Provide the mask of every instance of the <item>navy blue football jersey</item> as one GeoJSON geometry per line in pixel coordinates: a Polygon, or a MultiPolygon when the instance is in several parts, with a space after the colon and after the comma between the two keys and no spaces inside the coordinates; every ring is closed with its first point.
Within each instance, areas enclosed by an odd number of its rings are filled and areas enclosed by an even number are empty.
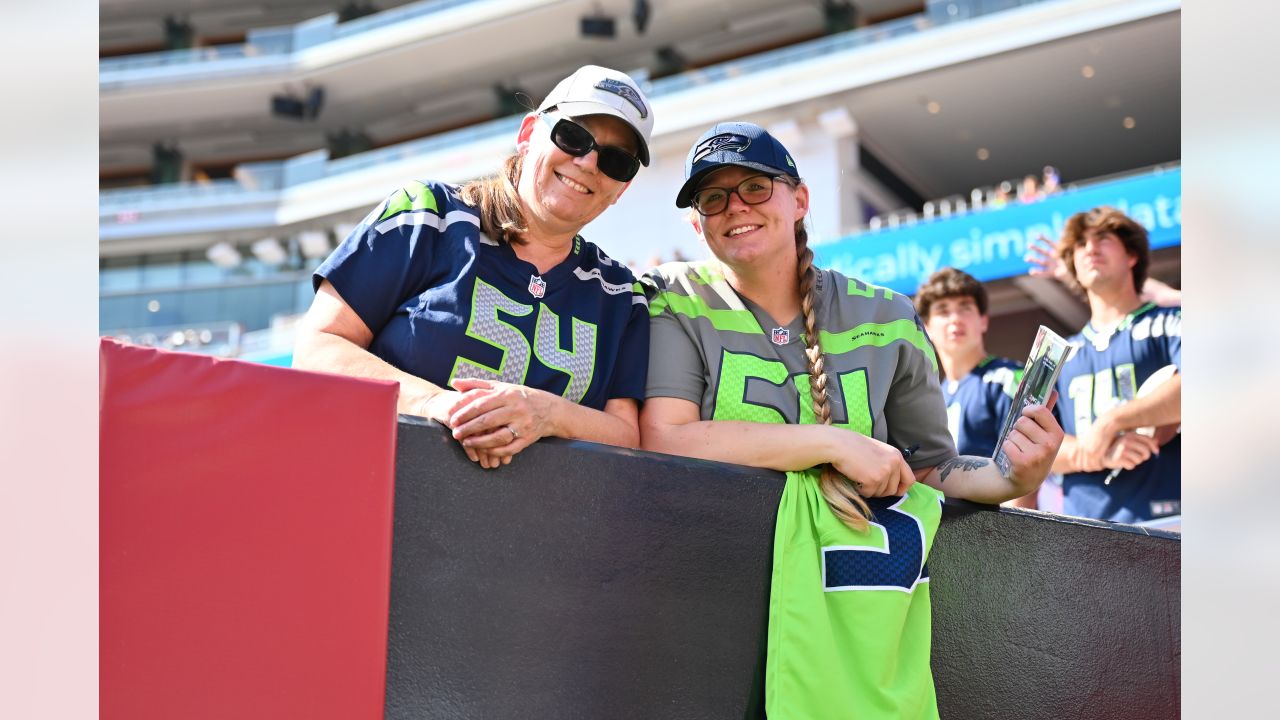
{"type": "MultiPolygon", "coordinates": [[[[1181,373],[1181,307],[1163,308],[1147,303],[1128,315],[1111,334],[1103,334],[1090,325],[1068,340],[1078,348],[1074,356],[1065,363],[1057,384],[1059,416],[1065,433],[1078,436],[1100,416],[1117,405],[1133,398],[1144,381],[1160,368],[1173,364],[1181,373]]],[[[1180,434],[1161,448],[1159,456],[1154,456],[1131,471],[1121,471],[1109,485],[1104,482],[1111,471],[1066,474],[1063,479],[1065,514],[1123,522],[1133,522],[1180,513],[1180,434]]]]}
{"type": "Polygon", "coordinates": [[[988,355],[968,375],[955,382],[943,378],[942,389],[947,408],[948,424],[959,454],[992,458],[1000,429],[1012,406],[1013,397],[1023,374],[1023,367],[1015,361],[988,355]]]}
{"type": "Polygon", "coordinates": [[[454,377],[493,379],[542,389],[598,410],[613,398],[643,399],[648,359],[648,317],[646,300],[630,270],[578,236],[568,258],[544,274],[517,256],[508,244],[497,242],[480,233],[478,211],[462,202],[452,184],[414,182],[385,199],[316,270],[312,282],[317,289],[325,278],[374,333],[369,351],[397,368],[446,388],[454,377]]]}

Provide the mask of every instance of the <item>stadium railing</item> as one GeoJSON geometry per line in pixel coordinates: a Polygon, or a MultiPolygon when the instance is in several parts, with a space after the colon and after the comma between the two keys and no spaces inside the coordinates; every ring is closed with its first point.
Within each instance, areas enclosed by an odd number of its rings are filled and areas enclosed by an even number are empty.
{"type": "MultiPolygon", "coordinates": [[[[292,25],[252,29],[248,31],[245,43],[220,45],[105,58],[99,60],[100,88],[106,89],[127,86],[130,81],[163,79],[172,77],[174,68],[197,64],[220,65],[228,71],[239,70],[249,63],[276,65],[281,60],[292,62],[291,55],[333,41],[354,37],[370,31],[429,16],[444,11],[487,0],[427,0],[402,6],[339,24],[337,13],[329,13],[292,25]],[[157,71],[148,77],[146,70],[157,71]]],[[[202,68],[202,74],[217,73],[218,67],[202,68]]]]}
{"type": "MultiPolygon", "coordinates": [[[[319,150],[282,161],[247,164],[237,169],[237,179],[202,183],[184,183],[161,187],[106,190],[100,193],[100,218],[108,225],[115,214],[143,208],[180,210],[199,205],[202,198],[218,205],[258,201],[240,193],[281,190],[302,182],[325,178],[485,140],[513,135],[520,116],[512,116],[453,131],[413,140],[331,161],[327,160],[327,151],[319,150]]],[[[645,91],[651,99],[671,96],[761,72],[912,35],[955,21],[970,19],[1049,0],[1003,0],[997,3],[980,0],[957,0],[929,5],[926,12],[691,71],[646,83],[645,91]]]]}
{"type": "MultiPolygon", "coordinates": [[[[926,201],[920,210],[906,207],[875,215],[868,220],[867,230],[871,231],[908,225],[931,219],[963,216],[971,213],[1000,208],[1005,206],[1032,203],[1044,199],[1045,195],[1038,195],[1031,202],[1010,196],[1003,204],[993,204],[992,199],[995,188],[990,186],[975,188],[967,195],[957,193],[926,201]]],[[[1054,194],[1114,180],[1151,174],[1156,174],[1180,168],[1180,160],[1089,178],[1084,180],[1061,184],[1054,194]]]]}

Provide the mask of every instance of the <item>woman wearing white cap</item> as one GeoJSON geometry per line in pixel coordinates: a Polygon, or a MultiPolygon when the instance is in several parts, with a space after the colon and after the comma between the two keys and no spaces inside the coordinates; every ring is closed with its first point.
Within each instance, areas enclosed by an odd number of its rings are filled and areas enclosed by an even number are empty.
{"type": "Polygon", "coordinates": [[[766,673],[766,714],[786,718],[937,718],[937,710],[929,664],[930,619],[926,559],[941,515],[941,494],[992,503],[1024,495],[1044,481],[1063,435],[1047,407],[1027,407],[1003,447],[1012,465],[1003,473],[987,458],[957,456],[949,433],[934,351],[908,298],[814,265],[804,225],[810,198],[790,153],[764,129],[749,123],[721,123],[704,134],[690,151],[676,206],[694,208],[693,222],[715,259],[662,265],[642,279],[650,294],[651,358],[641,429],[645,449],[789,471],[776,526],[766,673]]]}
{"type": "Polygon", "coordinates": [[[648,347],[647,308],[631,273],[577,233],[620,198],[641,165],[649,164],[648,143],[654,121],[650,104],[627,74],[587,65],[559,83],[536,110],[525,116],[516,138],[516,150],[497,175],[458,186],[432,181],[412,182],[379,204],[314,273],[315,299],[300,326],[294,357],[294,367],[398,381],[400,412],[433,418],[451,428],[472,461],[495,468],[542,436],[563,436],[633,447],[638,444],[637,414],[644,384],[648,347]]]}

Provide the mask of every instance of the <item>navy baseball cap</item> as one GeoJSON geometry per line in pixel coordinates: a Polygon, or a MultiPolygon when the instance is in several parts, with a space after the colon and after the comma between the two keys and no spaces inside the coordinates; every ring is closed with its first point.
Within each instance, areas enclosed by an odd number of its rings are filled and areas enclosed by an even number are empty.
{"type": "Polygon", "coordinates": [[[691,197],[701,180],[709,173],[725,166],[739,166],[757,170],[774,176],[785,175],[799,181],[800,177],[794,161],[784,146],[761,126],[745,122],[727,122],[717,124],[703,134],[690,151],[685,162],[685,182],[679,190],[676,201],[677,208],[685,208],[690,206],[691,197]]]}

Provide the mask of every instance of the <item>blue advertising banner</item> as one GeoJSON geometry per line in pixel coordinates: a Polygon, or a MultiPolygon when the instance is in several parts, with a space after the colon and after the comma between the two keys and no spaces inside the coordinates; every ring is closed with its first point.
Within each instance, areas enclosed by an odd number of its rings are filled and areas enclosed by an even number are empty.
{"type": "Polygon", "coordinates": [[[948,266],[959,268],[984,281],[1025,274],[1030,266],[1024,259],[1028,245],[1042,235],[1055,242],[1070,215],[1101,205],[1115,206],[1147,228],[1152,250],[1181,244],[1181,172],[1180,168],[1112,181],[1063,192],[1029,204],[1014,203],[998,209],[986,209],[957,217],[942,218],[847,237],[814,246],[815,264],[910,295],[936,270],[948,266]]]}

